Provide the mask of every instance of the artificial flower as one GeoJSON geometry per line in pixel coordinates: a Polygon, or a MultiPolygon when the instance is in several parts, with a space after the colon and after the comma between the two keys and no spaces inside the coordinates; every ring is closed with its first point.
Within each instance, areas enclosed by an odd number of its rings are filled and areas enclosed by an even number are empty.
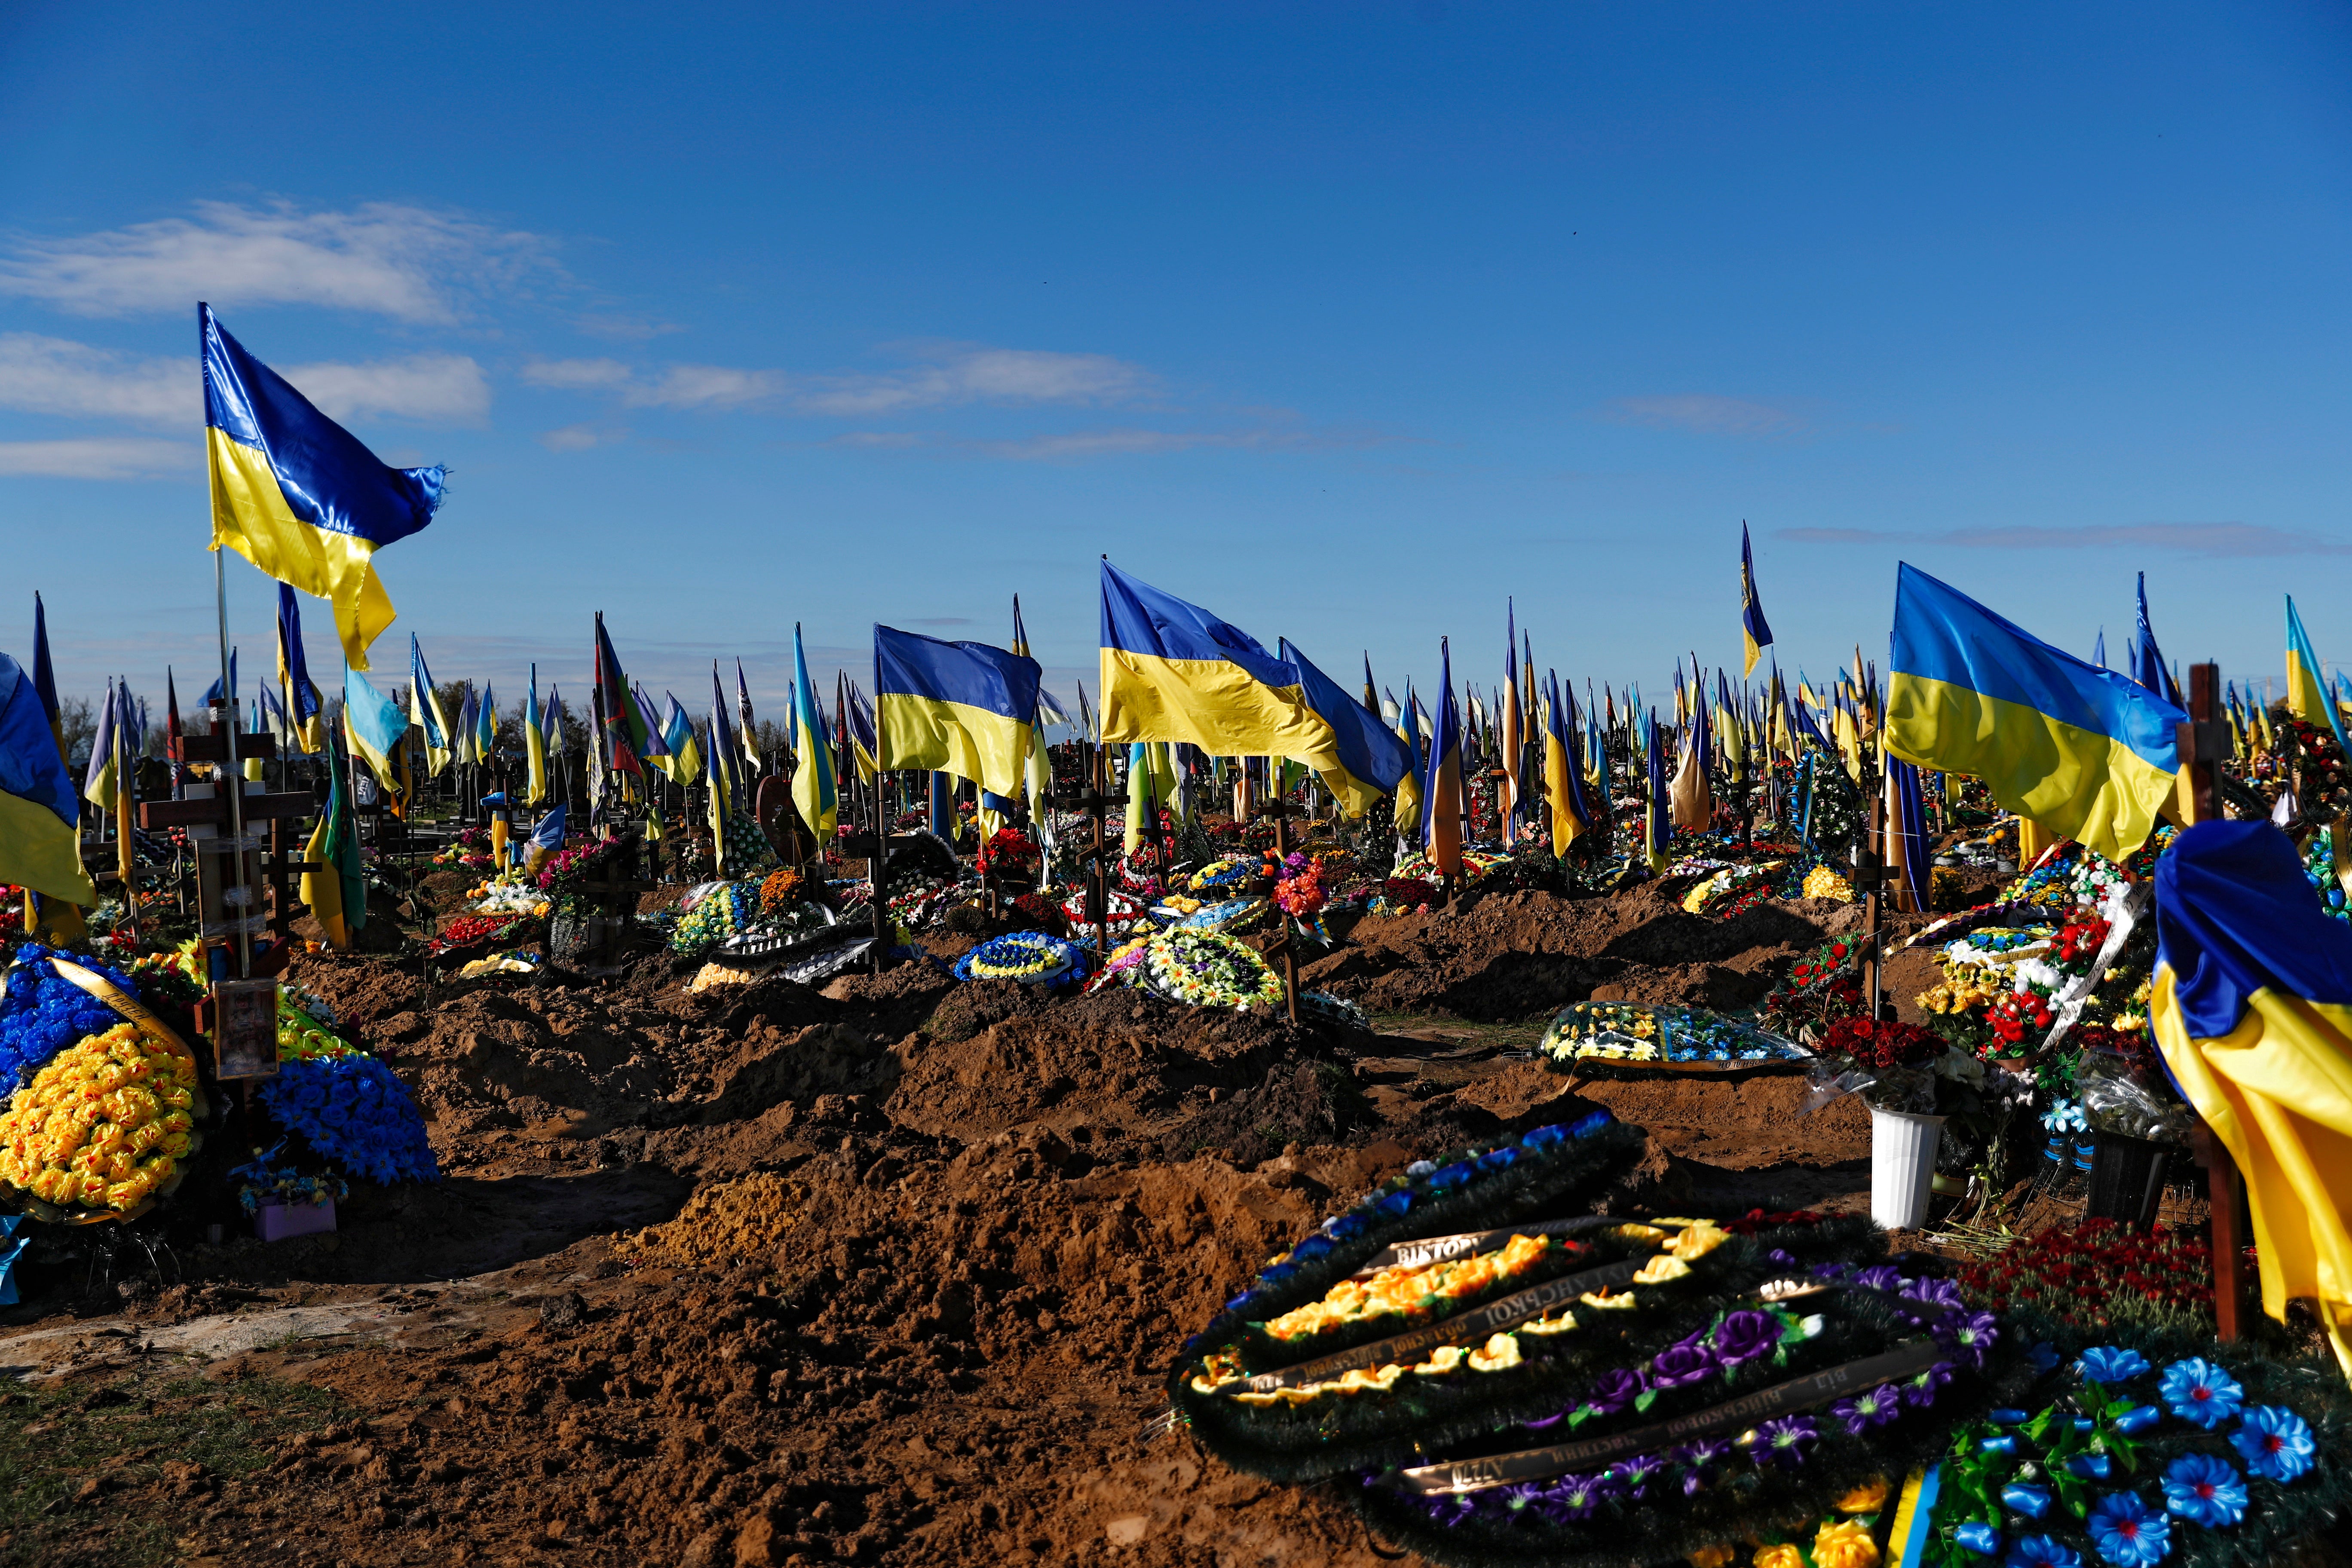
{"type": "Polygon", "coordinates": [[[1830,1414],[1843,1424],[1850,1435],[1859,1436],[1868,1428],[1884,1426],[1895,1420],[1901,1412],[1903,1401],[1894,1384],[1881,1384],[1875,1389],[1839,1401],[1831,1407],[1830,1414]]]}
{"type": "Polygon", "coordinates": [[[1822,1522],[1812,1544],[1811,1554],[1815,1568],[1876,1568],[1881,1554],[1870,1529],[1853,1520],[1837,1520],[1822,1522]]]}
{"type": "Polygon", "coordinates": [[[2169,1550],[2169,1520],[2152,1510],[2136,1492],[2120,1491],[2105,1494],[2093,1506],[2085,1523],[2102,1558],[2117,1568],[2148,1568],[2167,1555],[2169,1550]]]}
{"type": "Polygon", "coordinates": [[[1738,1439],[1759,1464],[1767,1458],[1782,1468],[1796,1468],[1809,1457],[1810,1447],[1820,1439],[1819,1424],[1812,1418],[1802,1415],[1769,1419],[1738,1439]]]}
{"type": "Polygon", "coordinates": [[[1754,1568],[1805,1568],[1804,1555],[1800,1548],[1790,1543],[1773,1543],[1758,1547],[1751,1560],[1754,1568]]]}
{"type": "Polygon", "coordinates": [[[1880,1478],[1854,1489],[1832,1504],[1836,1511],[1848,1514],[1875,1513],[1884,1506],[1892,1490],[1891,1483],[1885,1478],[1880,1478]]]}
{"type": "Polygon", "coordinates": [[[2228,1373],[2200,1358],[2191,1358],[2168,1365],[2159,1382],[2159,1392],[2175,1415],[2210,1430],[2237,1412],[2242,1404],[2243,1389],[2228,1373]]]}
{"type": "Polygon", "coordinates": [[[2259,1406],[2245,1411],[2239,1429],[2229,1437],[2252,1473],[2281,1483],[2293,1482],[2313,1468],[2315,1445],[2310,1427],[2300,1415],[2284,1406],[2259,1406]]]}
{"type": "Polygon", "coordinates": [[[2150,1363],[2136,1350],[2106,1346],[2085,1349],[2076,1363],[2077,1369],[2085,1379],[2104,1384],[2126,1381],[2151,1370],[2150,1363]]]}
{"type": "Polygon", "coordinates": [[[2003,1568],[2082,1568],[2082,1557],[2073,1548],[2051,1536],[2025,1538],[2012,1543],[2003,1568]]]}
{"type": "Polygon", "coordinates": [[[2181,1456],[2168,1466],[2162,1479],[2168,1512],[2208,1529],[2235,1526],[2242,1520],[2249,1502],[2248,1487],[2234,1468],[2218,1458],[2193,1453],[2181,1456]]]}

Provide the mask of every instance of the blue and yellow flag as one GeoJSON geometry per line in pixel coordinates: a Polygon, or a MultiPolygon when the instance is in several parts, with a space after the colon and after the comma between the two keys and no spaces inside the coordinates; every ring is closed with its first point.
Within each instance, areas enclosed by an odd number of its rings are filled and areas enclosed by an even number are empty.
{"type": "Polygon", "coordinates": [[[1565,855],[1570,845],[1592,825],[1592,812],[1584,792],[1582,772],[1577,754],[1581,741],[1571,691],[1565,700],[1555,672],[1549,672],[1546,682],[1544,769],[1546,790],[1551,807],[1551,846],[1556,858],[1565,855]]]}
{"type": "Polygon", "coordinates": [[[1462,866],[1464,793],[1462,760],[1462,726],[1450,679],[1450,643],[1441,637],[1441,692],[1435,725],[1424,765],[1422,790],[1423,805],[1419,840],[1435,868],[1444,876],[1459,875],[1462,866]]]}
{"type": "Polygon", "coordinates": [[[479,763],[487,764],[492,762],[495,751],[497,723],[494,688],[486,683],[474,719],[475,727],[472,742],[475,760],[479,763]]]}
{"type": "Polygon", "coordinates": [[[329,797],[306,848],[305,860],[320,864],[324,869],[301,874],[299,890],[329,944],[340,950],[351,946],[351,932],[364,927],[366,921],[364,871],[344,780],[346,771],[329,746],[329,797]]]}
{"type": "Polygon", "coordinates": [[[477,747],[478,699],[468,682],[453,731],[453,759],[461,765],[475,764],[486,760],[478,752],[477,747]]]}
{"type": "Polygon", "coordinates": [[[692,723],[673,693],[665,692],[667,710],[664,726],[665,769],[672,779],[682,786],[690,786],[701,779],[703,760],[692,723]]]}
{"type": "Polygon", "coordinates": [[[1254,638],[1201,608],[1146,584],[1105,562],[1101,563],[1100,738],[1106,743],[1166,740],[1187,742],[1213,755],[1267,755],[1295,758],[1321,772],[1340,767],[1330,727],[1306,703],[1296,669],[1270,655],[1254,638]]]}
{"type": "Polygon", "coordinates": [[[2286,701],[2290,711],[2297,718],[2315,725],[2325,722],[2344,755],[2352,756],[2352,746],[2347,746],[2343,726],[2334,703],[2327,700],[2322,667],[2314,651],[2291,595],[2286,596],[2286,701]]]}
{"type": "Polygon", "coordinates": [[[401,795],[394,760],[408,728],[408,720],[398,705],[375,689],[356,669],[347,670],[343,717],[346,742],[383,785],[388,798],[397,801],[401,795]]]}
{"type": "Polygon", "coordinates": [[[1743,520],[1740,573],[1741,616],[1745,661],[1742,679],[1751,676],[1762,648],[1773,643],[1773,636],[1760,606],[1754,578],[1751,549],[1748,526],[1743,520]]]}
{"type": "Polygon", "coordinates": [[[1499,712],[1499,769],[1501,775],[1502,838],[1507,851],[1517,837],[1517,826],[1522,816],[1523,782],[1520,777],[1524,740],[1519,685],[1518,651],[1514,599],[1507,595],[1507,651],[1504,685],[1496,695],[1499,712]]]}
{"type": "Polygon", "coordinates": [[[2042,642],[1956,590],[1906,563],[1899,567],[1885,741],[1889,752],[1921,766],[1982,777],[2000,805],[2119,862],[2141,847],[2174,789],[2179,763],[2174,728],[2188,715],[2123,675],[2105,670],[2042,642]]]}
{"type": "Polygon", "coordinates": [[[0,652],[0,879],[45,895],[85,905],[96,903],[96,889],[79,860],[79,801],[34,679],[11,658],[0,652]]]}
{"type": "Polygon", "coordinates": [[[82,795],[107,814],[115,809],[119,762],[116,732],[121,705],[115,682],[110,678],[106,697],[100,708],[83,783],[82,795]]]}
{"type": "Polygon", "coordinates": [[[1667,863],[1674,829],[1671,810],[1670,786],[1654,709],[1646,715],[1644,767],[1647,787],[1647,802],[1644,816],[1644,852],[1653,871],[1663,870],[1667,863]]]}
{"type": "Polygon", "coordinates": [[[386,466],[275,373],[246,353],[201,302],[199,313],[215,548],[232,547],[268,575],[331,602],[346,658],[354,669],[366,670],[368,646],[391,624],[395,613],[372,563],[374,552],[426,527],[442,500],[445,471],[441,467],[395,469],[386,466]]]}
{"type": "Polygon", "coordinates": [[[948,642],[877,624],[874,628],[877,763],[882,766],[950,772],[999,796],[1017,796],[1024,791],[1039,702],[1040,665],[1024,655],[976,642],[948,642]]]}
{"type": "Polygon", "coordinates": [[[415,637],[412,633],[412,664],[410,691],[410,721],[422,731],[426,752],[427,776],[437,776],[453,760],[454,750],[451,725],[439,702],[436,688],[415,637]]]}
{"type": "Polygon", "coordinates": [[[2158,948],[2150,1007],[2151,1028],[2176,1085],[2228,1150],[2243,1177],[2251,1211],[2264,1312],[2281,1321],[2291,1299],[2313,1299],[2341,1364],[2352,1375],[2352,928],[2325,914],[2291,839],[2265,821],[2213,821],[2188,827],[2158,863],[2155,879],[2158,948]]]}
{"type": "Polygon", "coordinates": [[[837,802],[830,743],[822,706],[807,674],[800,625],[796,622],[794,638],[793,739],[799,763],[793,781],[793,797],[803,820],[815,837],[820,849],[832,842],[837,826],[837,802]]]}
{"type": "Polygon", "coordinates": [[[1400,837],[1409,835],[1418,843],[1422,826],[1421,807],[1423,766],[1420,710],[1416,695],[1409,679],[1406,697],[1400,711],[1398,733],[1405,747],[1408,764],[1405,773],[1400,778],[1395,797],[1394,820],[1400,837]]]}
{"type": "Polygon", "coordinates": [[[1349,819],[1360,818],[1382,798],[1395,792],[1411,765],[1410,754],[1372,710],[1354,699],[1316,667],[1296,646],[1284,638],[1279,644],[1281,658],[1297,672],[1299,691],[1307,705],[1329,731],[1338,765],[1318,768],[1318,774],[1349,819]]]}
{"type": "Polygon", "coordinates": [[[313,754],[322,750],[324,739],[321,695],[307,673],[307,657],[301,635],[299,605],[291,585],[279,582],[277,625],[278,669],[287,728],[301,753],[313,754]]]}
{"type": "Polygon", "coordinates": [[[530,681],[526,705],[520,719],[521,737],[525,753],[527,772],[525,800],[527,805],[537,805],[545,799],[547,792],[547,740],[536,687],[536,667],[534,662],[530,665],[530,681]]]}
{"type": "Polygon", "coordinates": [[[45,606],[40,593],[36,591],[33,664],[31,673],[32,690],[40,705],[54,739],[60,760],[66,759],[67,748],[64,735],[61,709],[57,693],[46,621],[45,606]]]}
{"type": "MultiPolygon", "coordinates": [[[[2142,686],[2174,706],[2183,706],[2178,685],[2160,651],[2152,630],[2147,599],[2144,572],[2137,574],[2137,600],[2138,642],[2132,651],[2134,679],[2142,686]]],[[[2104,658],[2096,660],[2104,667],[2104,658]]]]}

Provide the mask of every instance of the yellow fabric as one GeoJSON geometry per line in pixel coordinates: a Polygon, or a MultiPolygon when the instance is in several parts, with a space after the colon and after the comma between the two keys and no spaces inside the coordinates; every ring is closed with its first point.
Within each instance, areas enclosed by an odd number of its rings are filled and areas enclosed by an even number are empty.
{"type": "Polygon", "coordinates": [[[314,527],[293,515],[265,452],[238,444],[218,426],[206,428],[214,529],[212,548],[232,547],[268,575],[331,602],[346,659],[353,669],[368,670],[367,647],[394,619],[394,608],[372,564],[374,545],[366,540],[314,527]]]}
{"type": "Polygon", "coordinates": [[[0,879],[71,904],[90,905],[97,901],[96,888],[80,863],[79,831],[45,805],[0,790],[0,879]]]}
{"type": "Polygon", "coordinates": [[[399,783],[395,776],[391,757],[369,745],[358,733],[350,721],[349,706],[344,710],[343,731],[347,746],[354,756],[365,764],[384,791],[387,802],[396,802],[400,796],[399,783]]]}
{"type": "Polygon", "coordinates": [[[1898,672],[1890,679],[1885,744],[1888,753],[1923,767],[1970,773],[1984,780],[1998,803],[2120,863],[2143,846],[2174,788],[2176,770],[2160,769],[2110,737],[2069,725],[2022,704],[2000,700],[1958,685],[1898,672]]]}
{"type": "Polygon", "coordinates": [[[2298,649],[2290,645],[2285,653],[2286,705],[2295,717],[2312,724],[2326,728],[2330,723],[2327,702],[2321,681],[2321,672],[2307,668],[2304,665],[2298,649]]]}
{"type": "Polygon", "coordinates": [[[2290,1299],[2313,1299],[2347,1378],[2352,1378],[2352,1239],[2345,1216],[2352,1207],[2352,1006],[2315,1003],[2265,988],[2253,994],[2237,1027],[2220,1038],[2191,1038],[2179,1012],[2169,965],[2156,970],[2150,1008],[2152,1032],[2177,1082],[2239,1166],[2249,1200],[2264,1312],[2281,1321],[2290,1299]]]}
{"type": "Polygon", "coordinates": [[[309,906],[330,946],[345,950],[351,943],[342,907],[342,884],[340,871],[329,859],[327,849],[333,817],[323,812],[305,849],[305,861],[325,864],[322,871],[302,873],[299,884],[300,899],[309,906]]]}
{"type": "Polygon", "coordinates": [[[1100,650],[1103,742],[1108,743],[1166,740],[1188,742],[1213,754],[1283,756],[1299,760],[1319,772],[1342,768],[1329,726],[1307,706],[1297,687],[1272,688],[1230,662],[1219,659],[1171,659],[1107,647],[1100,650]]]}
{"type": "Polygon", "coordinates": [[[1711,782],[1700,764],[1695,733],[1685,731],[1680,762],[1669,791],[1674,824],[1679,828],[1705,831],[1711,823],[1713,806],[1711,782]]]}
{"type": "Polygon", "coordinates": [[[536,806],[545,800],[547,792],[547,759],[544,735],[540,726],[527,723],[523,727],[527,766],[526,804],[536,806]]]}
{"type": "Polygon", "coordinates": [[[952,773],[977,781],[986,792],[1015,799],[1022,795],[1026,782],[1033,733],[1030,723],[971,705],[909,694],[886,693],[877,700],[877,718],[881,745],[893,768],[917,768],[952,773]]]}
{"type": "MultiPolygon", "coordinates": [[[[1421,784],[1418,769],[1409,767],[1400,781],[1394,798],[1394,824],[1400,835],[1409,838],[1418,834],[1421,811],[1421,784]]],[[[1401,722],[1398,731],[1402,739],[1406,737],[1406,731],[1401,722]]]]}
{"type": "Polygon", "coordinates": [[[1564,856],[1574,840],[1587,830],[1587,825],[1576,814],[1571,805],[1570,768],[1572,764],[1568,748],[1559,736],[1549,733],[1547,727],[1544,752],[1544,783],[1551,806],[1551,847],[1556,857],[1564,856]]]}

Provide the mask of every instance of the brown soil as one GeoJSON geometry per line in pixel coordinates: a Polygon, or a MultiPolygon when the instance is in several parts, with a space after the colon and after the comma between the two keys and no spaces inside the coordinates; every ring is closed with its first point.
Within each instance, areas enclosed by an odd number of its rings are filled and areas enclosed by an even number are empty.
{"type": "MultiPolygon", "coordinates": [[[[59,1556],[0,1541],[0,1560],[132,1562],[135,1531],[163,1521],[186,1563],[668,1564],[1061,1563],[1362,1564],[1379,1560],[1351,1513],[1324,1494],[1264,1486],[1224,1470],[1181,1436],[1141,1437],[1175,1348],[1272,1251],[1412,1159],[1602,1106],[1653,1131],[1649,1159],[1608,1196],[1610,1205],[1858,1205],[1867,1184],[1867,1124],[1852,1100],[1801,1119],[1802,1079],[1761,1072],[1722,1082],[1637,1073],[1570,1081],[1507,1050],[1512,1031],[1361,1036],[1177,1006],[1126,990],[1051,1000],[1008,984],[954,985],[934,963],[839,977],[819,991],[779,981],[694,995],[667,954],[648,953],[614,981],[427,990],[413,962],[316,954],[296,968],[415,1088],[448,1179],[431,1188],[354,1191],[335,1235],[278,1245],[172,1237],[187,1284],[166,1288],[131,1253],[108,1275],[67,1253],[31,1259],[26,1305],[0,1312],[0,1363],[94,1380],[181,1355],[257,1405],[283,1379],[331,1390],[339,1409],[275,1446],[262,1472],[190,1480],[131,1461],[39,1528],[59,1556]]],[[[1606,986],[1699,996],[1759,992],[1782,963],[1854,917],[1847,908],[1775,904],[1712,923],[1639,892],[1605,900],[1488,898],[1454,918],[1362,921],[1351,948],[1307,973],[1381,1010],[1517,1020],[1606,986]]]]}

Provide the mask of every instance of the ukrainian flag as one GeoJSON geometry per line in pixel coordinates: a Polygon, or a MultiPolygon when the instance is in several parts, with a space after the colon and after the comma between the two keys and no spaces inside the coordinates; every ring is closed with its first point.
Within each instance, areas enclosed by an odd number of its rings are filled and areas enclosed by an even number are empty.
{"type": "Polygon", "coordinates": [[[437,776],[452,761],[451,726],[440,705],[436,688],[415,637],[412,633],[412,667],[410,698],[410,721],[423,731],[428,767],[428,776],[437,776]]]}
{"type": "Polygon", "coordinates": [[[1320,776],[1349,819],[1360,818],[1380,800],[1396,791],[1411,765],[1411,755],[1370,708],[1344,691],[1286,638],[1279,643],[1280,656],[1297,673],[1300,693],[1310,711],[1328,728],[1339,766],[1318,768],[1320,776]]]}
{"type": "Polygon", "coordinates": [[[948,642],[877,625],[874,626],[877,760],[890,767],[949,772],[976,781],[983,791],[1001,796],[1019,796],[1024,787],[1039,701],[1041,666],[1024,655],[976,642],[948,642]]]}
{"type": "Polygon", "coordinates": [[[2303,721],[2315,725],[2325,721],[2343,754],[2352,757],[2352,746],[2347,746],[2343,727],[2335,704],[2328,700],[2323,672],[2290,595],[2286,598],[2286,700],[2290,711],[2303,721]]]}
{"type": "Polygon", "coordinates": [[[1760,606],[1753,574],[1752,553],[1748,527],[1743,520],[1740,577],[1742,613],[1741,616],[1745,658],[1743,679],[1751,676],[1762,648],[1773,643],[1773,637],[1760,606]]]}
{"type": "Polygon", "coordinates": [[[1408,767],[1399,783],[1395,798],[1394,821],[1400,837],[1411,831],[1417,841],[1420,833],[1423,761],[1420,734],[1421,716],[1414,690],[1408,679],[1408,692],[1400,714],[1399,735],[1406,749],[1408,767]]]}
{"type": "Polygon", "coordinates": [[[2158,948],[2150,1009],[2151,1028],[2176,1084],[2231,1153],[2246,1183],[2265,1313],[2282,1321],[2290,1299],[2312,1298],[2347,1374],[2352,1376],[2352,1240],[2345,1217],[2352,1209],[2352,929],[2325,915],[2289,837],[2266,822],[2213,821],[2189,827],[2158,863],[2155,879],[2158,948]]]}
{"type": "MultiPolygon", "coordinates": [[[[861,778],[871,784],[878,773],[879,742],[875,713],[864,694],[853,680],[849,685],[845,721],[857,769],[861,778]]],[[[1033,768],[1042,762],[1042,751],[1033,751],[1033,768]]]]}
{"type": "Polygon", "coordinates": [[[79,839],[79,801],[34,680],[13,658],[0,652],[0,879],[83,906],[97,902],[96,888],[80,863],[79,839]]]}
{"type": "Polygon", "coordinates": [[[530,682],[526,706],[521,718],[521,730],[527,766],[526,804],[535,805],[543,801],[547,792],[547,742],[536,687],[536,662],[530,665],[530,682]]]}
{"type": "Polygon", "coordinates": [[[397,801],[401,795],[393,760],[408,728],[408,720],[398,706],[374,689],[357,669],[347,670],[344,709],[344,731],[347,743],[380,782],[389,798],[397,801]]]}
{"type": "Polygon", "coordinates": [[[494,688],[486,683],[475,720],[476,727],[472,743],[475,759],[478,763],[487,765],[494,760],[497,723],[494,688]]]}
{"type": "Polygon", "coordinates": [[[307,656],[301,635],[299,605],[291,585],[279,582],[277,630],[278,667],[287,727],[299,752],[311,755],[323,749],[324,738],[320,694],[307,672],[307,656]]]}
{"type": "Polygon", "coordinates": [[[1265,755],[1296,758],[1320,772],[1342,768],[1330,726],[1312,710],[1299,689],[1299,672],[1265,651],[1249,635],[1194,605],[1132,578],[1104,561],[1101,567],[1100,738],[1106,743],[1154,740],[1184,741],[1215,755],[1265,755]]]}
{"type": "Polygon", "coordinates": [[[666,768],[672,779],[682,786],[690,786],[701,777],[702,761],[691,721],[673,693],[666,692],[667,710],[664,730],[664,740],[668,757],[666,768]]]}
{"type": "Polygon", "coordinates": [[[1424,767],[1422,793],[1423,804],[1419,839],[1433,866],[1443,876],[1457,876],[1462,868],[1464,790],[1461,752],[1462,730],[1450,678],[1450,644],[1441,637],[1441,693],[1437,720],[1424,767]]]}
{"type": "Polygon", "coordinates": [[[321,865],[322,870],[303,872],[299,884],[300,899],[310,910],[330,946],[340,949],[351,946],[351,931],[363,928],[366,921],[364,873],[344,782],[345,772],[329,747],[329,798],[306,848],[305,860],[321,865]]]}
{"type": "Polygon", "coordinates": [[[2041,641],[1948,585],[1906,563],[1899,568],[1885,731],[1886,751],[1921,767],[1977,774],[2001,805],[2119,862],[2140,847],[2174,791],[2179,764],[2175,729],[2188,715],[2120,673],[2106,671],[2041,641]]]}
{"type": "Polygon", "coordinates": [[[793,740],[800,762],[793,782],[794,805],[822,847],[833,840],[837,824],[837,803],[830,744],[821,705],[808,678],[799,623],[794,626],[793,740]]]}
{"type": "Polygon", "coordinates": [[[1555,672],[1549,672],[1547,683],[1544,769],[1546,789],[1552,809],[1551,840],[1555,857],[1564,856],[1573,841],[1591,826],[1593,814],[1585,795],[1576,747],[1580,739],[1571,692],[1565,701],[1555,672]]]}
{"type": "Polygon", "coordinates": [[[391,624],[395,613],[372,563],[375,551],[426,527],[443,498],[444,468],[389,468],[269,368],[249,355],[199,303],[215,548],[232,547],[269,576],[331,601],[346,658],[354,669],[366,670],[368,646],[391,624]]]}

